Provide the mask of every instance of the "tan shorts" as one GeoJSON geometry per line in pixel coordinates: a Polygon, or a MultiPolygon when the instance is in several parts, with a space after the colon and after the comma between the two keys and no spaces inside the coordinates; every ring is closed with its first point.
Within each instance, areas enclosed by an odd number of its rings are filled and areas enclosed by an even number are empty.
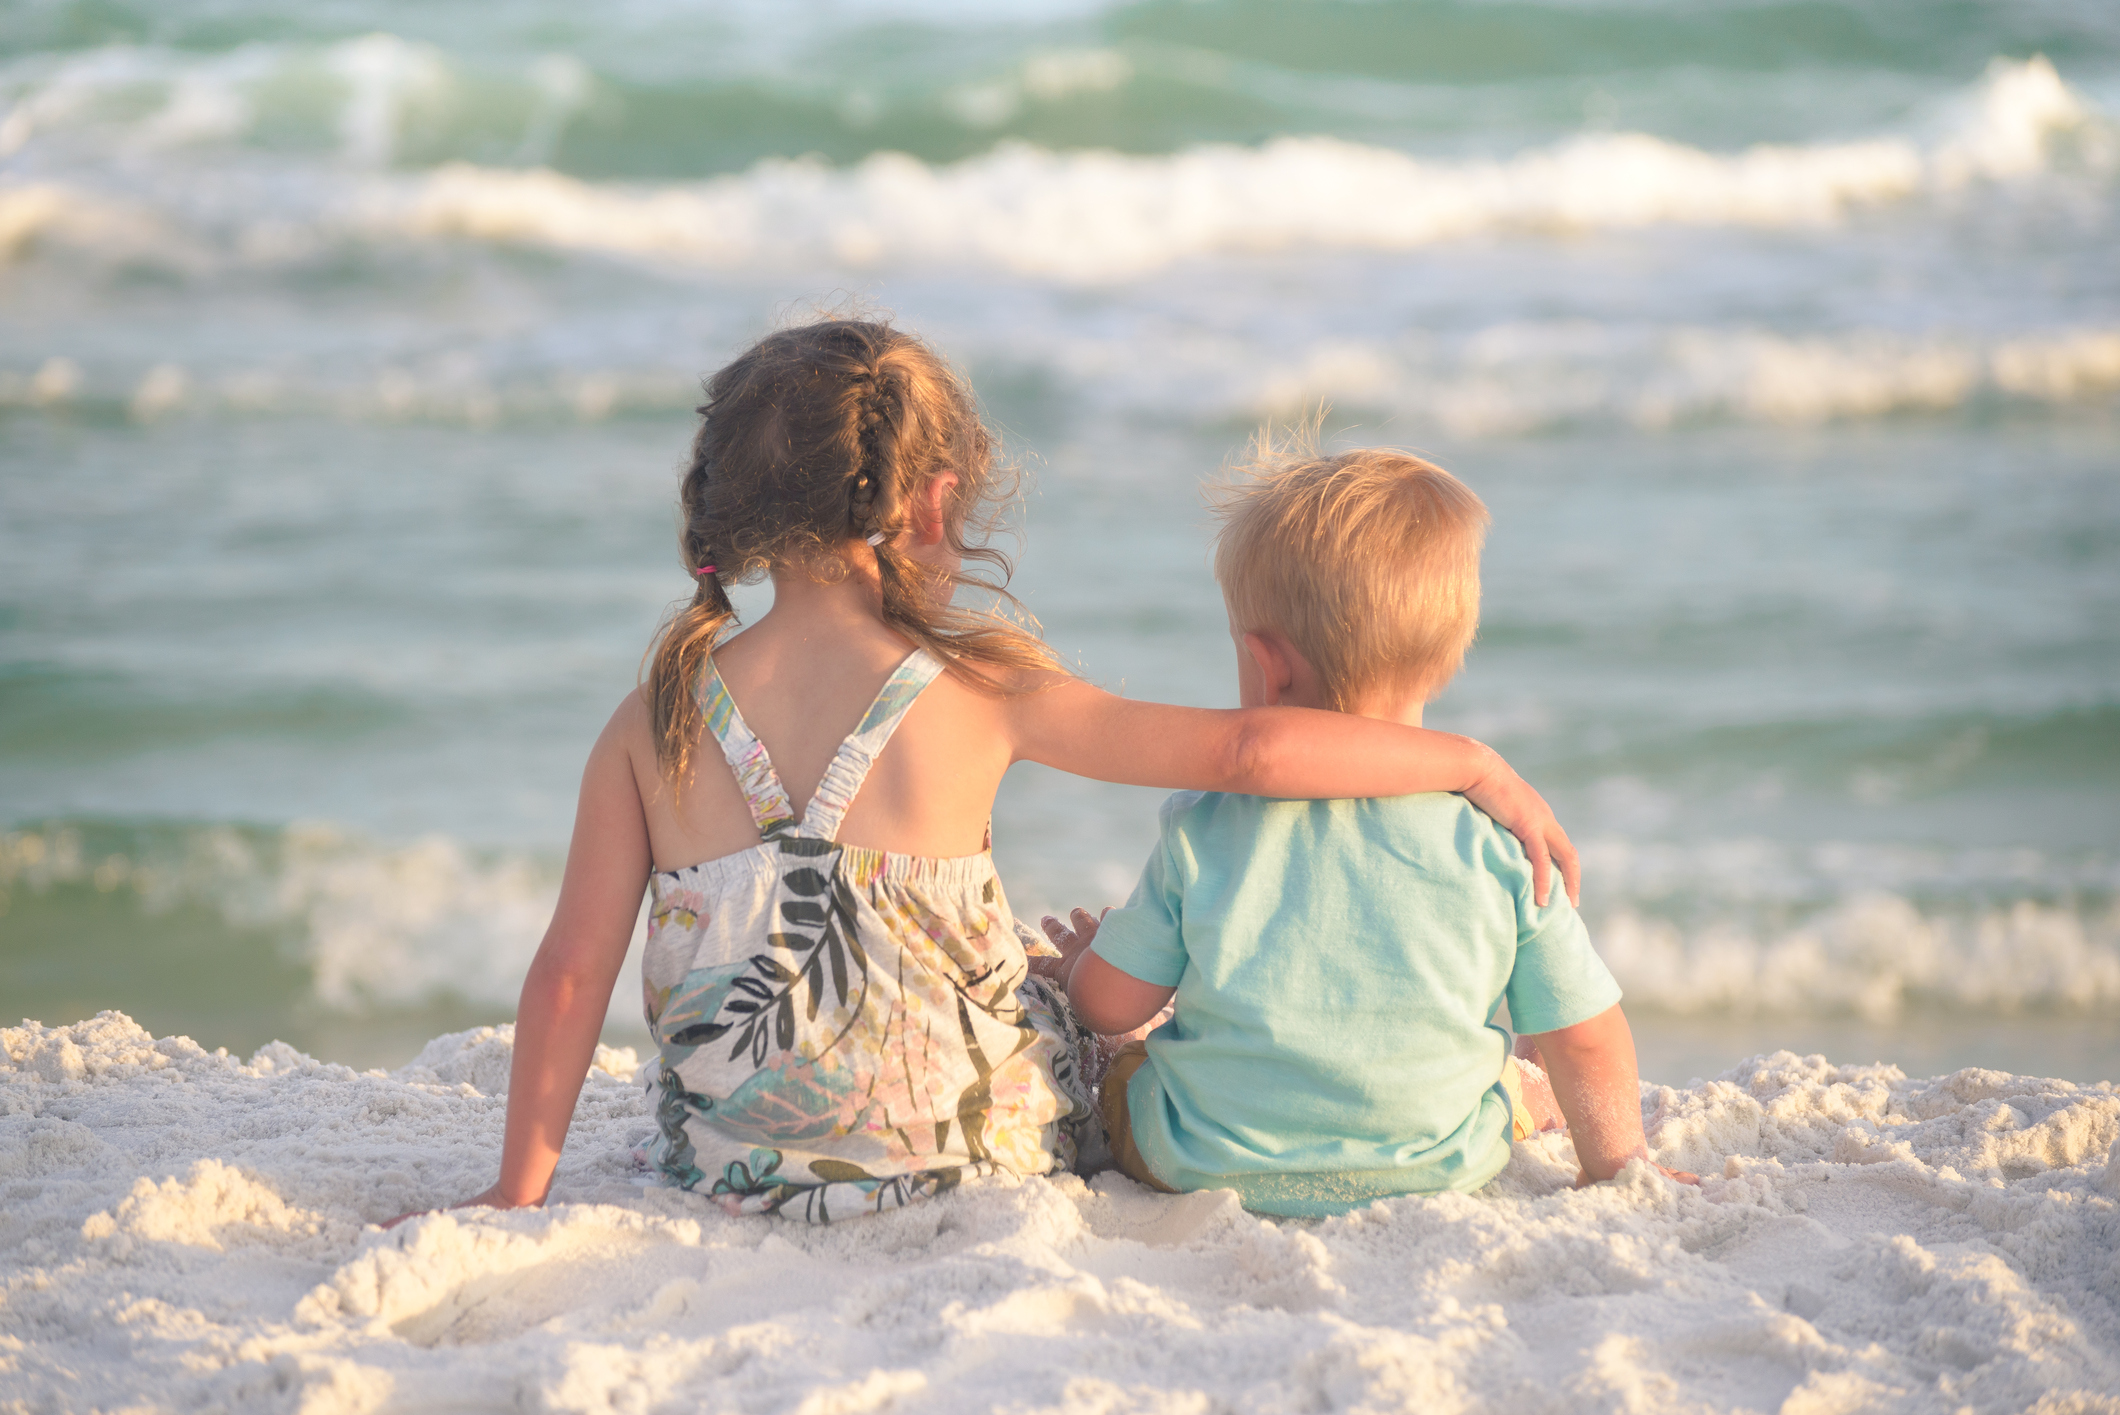
{"type": "Polygon", "coordinates": [[[1141,1157],[1132,1135],[1127,1100],[1128,1082],[1149,1058],[1143,1041],[1135,1040],[1127,1043],[1115,1054],[1103,1079],[1099,1107],[1115,1165],[1125,1175],[1160,1192],[1173,1193],[1178,1192],[1154,1176],[1141,1157]]]}
{"type": "Polygon", "coordinates": [[[1518,1060],[1512,1056],[1506,1059],[1500,1079],[1501,1084],[1511,1103],[1512,1115],[1512,1140],[1528,1139],[1537,1133],[1537,1126],[1525,1102],[1518,1060]]]}

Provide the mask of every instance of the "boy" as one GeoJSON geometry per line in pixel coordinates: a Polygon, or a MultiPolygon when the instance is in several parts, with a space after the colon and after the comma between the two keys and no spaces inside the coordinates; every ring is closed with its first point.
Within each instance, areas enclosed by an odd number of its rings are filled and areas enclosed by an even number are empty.
{"type": "MultiPolygon", "coordinates": [[[[1383,1196],[1478,1188],[1506,1164],[1512,1140],[1567,1120],[1585,1183],[1608,1178],[1645,1151],[1633,1044],[1614,983],[1565,897],[1538,904],[1521,846],[1459,795],[1314,802],[1178,792],[1162,808],[1160,842],[1128,904],[1098,922],[1075,910],[1073,932],[1048,919],[1078,1017],[1100,1034],[1138,1028],[1176,995],[1176,1018],[1114,1057],[1101,1102],[1117,1165],[1132,1178],[1165,1191],[1234,1187],[1249,1209],[1290,1217],[1340,1213],[1383,1196]],[[1505,1033],[1489,1021],[1503,997],[1552,1078],[1528,1066],[1533,1116],[1505,1033]]],[[[1455,674],[1476,630],[1485,506],[1449,473],[1403,453],[1371,450],[1271,464],[1225,500],[1215,564],[1231,620],[1242,704],[1327,708],[1419,725],[1423,708],[1455,674]]]]}

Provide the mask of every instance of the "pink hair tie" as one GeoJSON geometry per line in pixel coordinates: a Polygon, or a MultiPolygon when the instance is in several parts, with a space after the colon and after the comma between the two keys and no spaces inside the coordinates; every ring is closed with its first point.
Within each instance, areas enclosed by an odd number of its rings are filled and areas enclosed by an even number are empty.
{"type": "Polygon", "coordinates": [[[708,565],[699,568],[693,573],[697,576],[705,576],[714,574],[718,568],[713,565],[708,565]]]}

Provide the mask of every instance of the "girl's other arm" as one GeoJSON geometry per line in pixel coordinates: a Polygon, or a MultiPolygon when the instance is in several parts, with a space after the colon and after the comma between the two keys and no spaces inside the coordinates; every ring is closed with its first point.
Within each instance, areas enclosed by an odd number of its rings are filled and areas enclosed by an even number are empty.
{"type": "Polygon", "coordinates": [[[1074,679],[1008,700],[1016,756],[1099,780],[1176,789],[1212,790],[1288,799],[1342,799],[1441,791],[1462,793],[1520,840],[1533,867],[1535,897],[1542,906],[1549,897],[1553,865],[1559,864],[1570,902],[1578,901],[1580,872],[1576,852],[1547,804],[1491,749],[1473,739],[1349,714],[1302,708],[1202,709],[1125,700],[1074,679]]]}
{"type": "Polygon", "coordinates": [[[499,1181],[467,1204],[509,1208],[543,1204],[629,943],[650,869],[650,848],[644,814],[623,738],[628,711],[646,711],[632,698],[613,718],[591,752],[585,771],[557,909],[526,977],[519,1002],[499,1181]]]}
{"type": "MultiPolygon", "coordinates": [[[[1641,1122],[1637,1060],[1630,1029],[1620,1005],[1616,1004],[1592,1019],[1534,1037],[1537,1055],[1568,1125],[1579,1159],[1578,1186],[1611,1178],[1632,1159],[1649,1157],[1641,1122]]],[[[1658,1167],[1666,1176],[1683,1183],[1698,1184],[1697,1176],[1658,1167]]]]}

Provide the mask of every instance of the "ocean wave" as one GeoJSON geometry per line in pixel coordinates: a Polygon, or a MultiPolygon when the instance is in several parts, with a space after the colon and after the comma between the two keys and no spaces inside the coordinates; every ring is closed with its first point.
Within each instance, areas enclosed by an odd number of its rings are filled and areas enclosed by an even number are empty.
{"type": "Polygon", "coordinates": [[[1453,339],[1414,333],[1393,341],[1333,338],[1269,349],[1195,345],[1151,364],[1087,342],[1056,350],[1054,358],[1112,401],[1147,413],[1179,408],[1203,419],[1245,419],[1289,414],[1317,404],[1386,412],[1460,436],[1516,434],[1580,425],[1618,424],[1651,431],[1691,423],[1730,421],[1800,425],[1910,413],[1940,413],[1983,403],[2055,406],[2107,400],[2120,386],[2120,328],[2095,327],[1982,335],[1863,329],[1801,334],[1758,328],[1624,326],[1570,321],[1507,323],[1453,339]]]}
{"type": "Polygon", "coordinates": [[[146,366],[87,368],[69,356],[54,355],[20,369],[0,368],[0,409],[67,410],[144,422],[175,416],[315,415],[359,421],[430,422],[486,427],[502,423],[568,420],[591,422],[636,413],[690,410],[700,398],[699,375],[667,369],[586,368],[502,374],[460,357],[440,372],[417,364],[390,364],[355,379],[308,376],[278,366],[200,370],[167,359],[146,366]]]}
{"type": "MultiPolygon", "coordinates": [[[[1853,330],[1801,335],[1767,329],[1516,322],[1453,338],[1415,333],[1391,341],[1338,338],[1256,345],[1237,339],[1170,342],[1053,333],[1037,352],[1037,367],[1102,410],[1207,423],[1289,415],[1320,404],[1346,410],[1374,410],[1459,436],[1507,436],[1580,426],[1619,425],[1647,430],[1719,422],[1798,425],[1977,408],[2103,406],[2120,390],[2120,327],[2102,326],[1977,334],[1853,330]]],[[[446,358],[321,375],[285,365],[217,368],[175,362],[88,365],[58,353],[0,371],[0,410],[71,410],[144,422],[175,416],[315,415],[359,421],[424,421],[476,426],[689,411],[699,400],[698,372],[666,367],[524,368],[504,349],[491,360],[452,349],[446,358]]],[[[1023,347],[983,350],[974,336],[962,351],[1005,368],[1025,363],[1023,347]]]]}
{"type": "MultiPolygon", "coordinates": [[[[1903,135],[1717,153],[1641,133],[1589,133],[1497,160],[1432,160],[1332,137],[1281,137],[1257,147],[1207,145],[1149,157],[1099,150],[1052,151],[1017,142],[941,167],[898,152],[877,152],[846,168],[813,159],[768,159],[735,176],[650,186],[590,182],[549,169],[448,163],[418,175],[348,173],[340,180],[184,182],[154,201],[139,192],[137,166],[126,166],[126,190],[109,193],[63,169],[0,187],[0,251],[16,259],[49,248],[131,259],[150,246],[175,261],[271,264],[343,239],[498,242],[729,271],[865,271],[970,266],[1033,279],[1089,284],[1135,279],[1195,258],[1302,250],[1404,251],[1449,241],[1506,233],[1554,234],[1657,226],[1786,227],[1830,223],[1858,210],[2052,171],[2058,133],[2109,134],[2110,125],[2043,60],[1996,61],[1954,127],[1927,142],[1903,135]]],[[[348,116],[346,143],[363,150],[394,143],[348,116]]]]}
{"type": "Polygon", "coordinates": [[[546,162],[564,125],[590,101],[594,79],[579,60],[554,53],[496,67],[467,67],[433,45],[376,32],[327,44],[249,43],[221,53],[121,44],[72,53],[35,53],[0,67],[0,158],[57,144],[70,156],[166,157],[173,152],[249,144],[272,149],[326,153],[355,167],[380,168],[402,161],[472,152],[514,162],[546,162]]]}
{"type": "Polygon", "coordinates": [[[2025,1011],[2120,1012],[2120,909],[2096,913],[2028,900],[1962,914],[1926,912],[1904,897],[1878,891],[1852,898],[1799,924],[1776,928],[1734,921],[1693,929],[1631,909],[1617,909],[1592,922],[1597,948],[1621,983],[1630,1004],[1683,1015],[1843,1014],[1883,1023],[1925,1006],[2005,1015],[2025,1011]]]}
{"type": "Polygon", "coordinates": [[[1936,1009],[2006,1015],[2039,1010],[2120,1015],[2120,860],[2096,854],[2064,859],[2030,848],[1948,849],[1869,842],[1825,842],[1802,847],[1751,838],[1677,844],[1606,837],[1585,842],[1586,916],[1597,948],[1624,987],[1630,1005],[1681,1015],[1839,1015],[1886,1023],[1906,1013],[1936,1009]]]}
{"type": "MultiPolygon", "coordinates": [[[[444,836],[386,846],[324,824],[306,824],[271,830],[219,825],[114,826],[97,823],[62,822],[0,834],[0,902],[16,891],[40,894],[69,887],[126,902],[147,922],[181,905],[203,905],[219,913],[232,928],[279,931],[309,973],[315,1002],[351,1015],[451,998],[496,1007],[512,1007],[557,899],[557,872],[549,863],[518,855],[476,852],[444,836]]],[[[624,1022],[636,1014],[637,998],[615,997],[611,1015],[624,1022]]]]}
{"type": "MultiPolygon", "coordinates": [[[[1634,1005],[1682,1015],[1850,1014],[1877,1021],[1933,1007],[1984,1013],[2120,1011],[2120,866],[2108,859],[2059,860],[2030,850],[1943,852],[1867,845],[1819,846],[1800,851],[1753,840],[1661,847],[1606,839],[1585,849],[1593,890],[1585,911],[1596,943],[1634,1005]]],[[[236,928],[278,927],[310,973],[315,1003],[350,1016],[452,998],[495,1007],[511,1006],[556,902],[557,871],[549,861],[474,851],[444,837],[388,846],[321,824],[266,830],[218,825],[121,826],[57,821],[0,835],[0,918],[11,894],[61,891],[128,902],[145,926],[180,903],[209,906],[236,928]]],[[[638,1003],[623,986],[611,1002],[612,1023],[630,1025],[638,1003]]]]}
{"type": "Polygon", "coordinates": [[[1438,162],[1331,138],[1281,138],[1257,148],[1210,146],[1152,158],[1104,152],[1051,152],[1016,144],[944,169],[884,152],[843,171],[804,161],[764,162],[739,178],[644,191],[593,185],[549,171],[503,171],[453,164],[370,204],[365,219],[385,229],[731,266],[828,263],[858,268],[969,263],[1024,275],[1082,283],[1136,278],[1192,257],[1298,249],[1402,250],[1497,232],[1566,232],[1668,224],[1782,226],[1831,222],[1856,208],[2045,171],[2051,134],[2089,123],[2092,112],[2044,59],[1996,62],[1961,128],[1928,146],[1900,137],[1715,154],[1642,134],[1591,134],[1498,161],[1438,162]]]}

